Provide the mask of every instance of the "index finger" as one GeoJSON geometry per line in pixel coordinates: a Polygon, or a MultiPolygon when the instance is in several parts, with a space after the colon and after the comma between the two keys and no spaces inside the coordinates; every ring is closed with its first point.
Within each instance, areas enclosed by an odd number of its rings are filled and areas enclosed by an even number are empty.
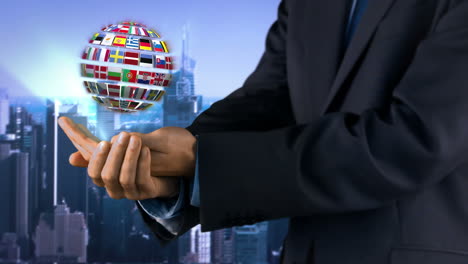
{"type": "Polygon", "coordinates": [[[98,143],[87,135],[74,121],[67,117],[60,117],[58,121],[60,126],[78,150],[88,157],[93,153],[98,143]]]}

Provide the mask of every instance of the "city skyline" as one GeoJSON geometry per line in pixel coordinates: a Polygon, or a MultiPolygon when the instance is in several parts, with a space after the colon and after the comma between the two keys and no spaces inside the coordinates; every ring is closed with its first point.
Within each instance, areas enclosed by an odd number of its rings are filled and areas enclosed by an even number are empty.
{"type": "Polygon", "coordinates": [[[278,264],[280,245],[286,231],[286,219],[245,226],[228,228],[211,232],[202,232],[199,225],[163,248],[144,223],[133,201],[111,199],[103,188],[95,187],[87,176],[86,169],[73,167],[68,162],[68,157],[75,149],[64,133],[57,125],[57,119],[61,116],[67,116],[86,127],[103,140],[109,140],[111,136],[122,131],[135,131],[146,133],[165,126],[187,126],[205,109],[211,104],[213,99],[208,100],[198,91],[196,70],[197,64],[190,52],[188,34],[184,30],[181,43],[181,66],[174,74],[174,80],[168,88],[164,100],[146,111],[130,114],[117,113],[106,109],[87,97],[55,97],[36,101],[34,96],[24,100],[19,97],[9,97],[7,92],[15,87],[0,90],[0,129],[4,127],[0,136],[0,167],[9,177],[0,178],[1,196],[4,203],[0,203],[1,210],[8,213],[0,222],[0,261],[14,262],[23,261],[69,263],[104,262],[123,262],[226,264],[232,263],[255,264],[278,264]]]}

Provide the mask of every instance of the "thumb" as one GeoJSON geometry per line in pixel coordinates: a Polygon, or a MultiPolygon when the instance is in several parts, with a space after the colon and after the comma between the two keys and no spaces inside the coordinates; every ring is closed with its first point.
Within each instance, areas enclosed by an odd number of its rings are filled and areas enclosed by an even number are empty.
{"type": "Polygon", "coordinates": [[[70,155],[69,160],[70,164],[76,167],[87,167],[88,165],[88,161],[86,161],[82,155],[78,150],[70,155]]]}

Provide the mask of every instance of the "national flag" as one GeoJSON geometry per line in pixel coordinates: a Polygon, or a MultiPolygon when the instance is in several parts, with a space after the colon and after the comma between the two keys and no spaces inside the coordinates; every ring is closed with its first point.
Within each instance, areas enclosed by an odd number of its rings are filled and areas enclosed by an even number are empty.
{"type": "Polygon", "coordinates": [[[113,42],[113,46],[121,47],[125,47],[127,37],[126,36],[118,35],[116,36],[115,37],[113,42]]]}
{"type": "Polygon", "coordinates": [[[126,100],[119,100],[121,102],[119,102],[120,104],[120,108],[124,108],[121,110],[129,111],[125,108],[128,108],[130,102],[126,100]]]}
{"type": "Polygon", "coordinates": [[[138,75],[137,83],[146,84],[154,84],[154,78],[155,74],[154,72],[150,72],[140,71],[139,70],[138,75]]]}
{"type": "Polygon", "coordinates": [[[148,90],[145,96],[145,100],[149,100],[156,101],[156,100],[159,96],[160,92],[160,90],[156,90],[150,89],[152,90],[148,90]]]}
{"type": "Polygon", "coordinates": [[[112,28],[111,32],[119,32],[120,29],[122,25],[116,25],[116,26],[112,28]]]}
{"type": "Polygon", "coordinates": [[[103,41],[105,34],[100,33],[96,33],[89,42],[89,43],[93,44],[97,44],[97,45],[101,44],[102,40],[103,41]]]}
{"type": "Polygon", "coordinates": [[[153,56],[149,54],[140,54],[140,61],[139,65],[143,67],[147,67],[151,68],[153,65],[153,56]]]}
{"type": "Polygon", "coordinates": [[[134,49],[138,49],[139,47],[139,37],[133,36],[129,36],[127,37],[126,48],[134,49]]]}
{"type": "Polygon", "coordinates": [[[127,82],[136,83],[137,75],[137,71],[135,70],[123,69],[122,72],[122,80],[123,82],[127,82]]]}
{"type": "Polygon", "coordinates": [[[86,87],[87,85],[88,92],[95,94],[98,94],[99,90],[98,92],[97,86],[95,82],[91,82],[85,81],[86,87]]]}
{"type": "Polygon", "coordinates": [[[110,101],[108,101],[110,104],[110,106],[115,107],[117,107],[118,109],[119,105],[119,100],[113,99],[109,99],[111,98],[107,99],[110,101]]]}
{"type": "Polygon", "coordinates": [[[116,50],[112,50],[110,53],[109,62],[118,63],[123,63],[124,59],[124,52],[118,49],[116,50]]]}
{"type": "Polygon", "coordinates": [[[94,65],[86,64],[81,64],[82,68],[82,76],[84,77],[88,77],[93,78],[94,76],[94,65]]]}
{"type": "Polygon", "coordinates": [[[155,76],[155,82],[154,84],[158,86],[164,86],[164,87],[168,86],[172,77],[172,75],[168,74],[160,73],[156,73],[155,76]]]}
{"type": "Polygon", "coordinates": [[[149,39],[141,38],[140,39],[140,48],[141,50],[145,50],[152,51],[151,42],[149,39]]]}
{"type": "Polygon", "coordinates": [[[108,95],[111,96],[118,97],[120,94],[120,85],[109,84],[107,85],[108,91],[108,95]]]}
{"type": "Polygon", "coordinates": [[[129,30],[129,34],[134,35],[138,35],[138,28],[134,26],[131,26],[129,30]]]}
{"type": "Polygon", "coordinates": [[[122,68],[116,67],[108,67],[108,80],[121,81],[122,72],[122,68]]]}
{"type": "Polygon", "coordinates": [[[139,53],[137,52],[126,51],[125,54],[124,62],[122,63],[130,65],[134,65],[138,66],[139,64],[139,53]]]}
{"type": "Polygon", "coordinates": [[[88,93],[92,93],[92,91],[90,87],[88,82],[86,81],[84,81],[84,85],[88,93]]]}
{"type": "Polygon", "coordinates": [[[130,26],[124,25],[119,29],[118,33],[119,31],[119,33],[123,33],[127,34],[129,31],[130,26]]]}
{"type": "Polygon", "coordinates": [[[151,38],[152,37],[160,38],[160,37],[156,32],[155,30],[151,29],[147,29],[147,32],[151,38]]]}
{"type": "Polygon", "coordinates": [[[139,35],[143,36],[147,36],[148,37],[149,35],[145,28],[141,27],[139,27],[138,30],[139,35]]]}
{"type": "Polygon", "coordinates": [[[109,33],[107,34],[106,34],[102,42],[101,41],[101,45],[110,46],[112,45],[115,35],[116,34],[109,33]]]}
{"type": "Polygon", "coordinates": [[[100,97],[96,96],[92,96],[93,99],[100,104],[104,104],[104,102],[100,97]]]}
{"type": "Polygon", "coordinates": [[[155,68],[164,69],[166,69],[166,60],[165,58],[167,57],[160,55],[155,55],[155,68]]]}
{"type": "Polygon", "coordinates": [[[135,109],[142,103],[138,102],[130,101],[128,107],[126,108],[131,109],[135,109]]]}
{"type": "Polygon", "coordinates": [[[174,70],[173,69],[172,57],[166,56],[166,69],[170,70],[174,70]]]}
{"type": "Polygon", "coordinates": [[[144,103],[142,102],[141,104],[136,107],[136,109],[141,110],[145,110],[154,105],[150,103],[144,103]]]}
{"type": "Polygon", "coordinates": [[[93,47],[87,47],[84,52],[82,58],[83,59],[91,60],[95,60],[96,56],[96,52],[97,48],[93,47]]]}
{"type": "Polygon", "coordinates": [[[143,99],[145,94],[147,90],[148,89],[142,88],[137,88],[135,87],[132,91],[131,98],[138,99],[143,99]]]}
{"type": "Polygon", "coordinates": [[[99,83],[98,81],[97,86],[97,90],[98,94],[103,95],[108,95],[107,84],[105,83],[99,83]]]}
{"type": "Polygon", "coordinates": [[[167,52],[164,49],[163,44],[162,46],[161,41],[157,40],[152,40],[153,48],[154,51],[159,52],[167,52]]]}
{"type": "Polygon", "coordinates": [[[172,70],[173,69],[172,58],[168,56],[156,55],[155,56],[155,68],[172,70]]]}
{"type": "Polygon", "coordinates": [[[95,69],[94,77],[100,79],[107,79],[107,73],[108,67],[106,66],[101,66],[97,65],[96,64],[95,69]]]}
{"type": "Polygon", "coordinates": [[[124,21],[126,22],[122,22],[121,24],[128,25],[132,25],[137,26],[146,27],[145,25],[140,23],[129,21],[124,21]]]}
{"type": "Polygon", "coordinates": [[[117,25],[111,24],[109,25],[105,28],[104,27],[103,31],[108,32],[110,32],[116,28],[118,28],[117,25]]]}
{"type": "Polygon", "coordinates": [[[110,54],[110,50],[105,48],[99,48],[97,52],[96,53],[96,60],[99,61],[107,62],[109,59],[110,54]]]}
{"type": "Polygon", "coordinates": [[[131,98],[132,90],[136,88],[135,87],[127,86],[122,86],[120,92],[120,97],[125,98],[131,98]]]}

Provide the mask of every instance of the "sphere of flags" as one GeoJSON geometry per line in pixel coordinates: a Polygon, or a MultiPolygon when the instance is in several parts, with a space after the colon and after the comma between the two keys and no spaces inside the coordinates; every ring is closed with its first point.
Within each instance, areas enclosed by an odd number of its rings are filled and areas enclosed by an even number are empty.
{"type": "Polygon", "coordinates": [[[94,100],[112,111],[125,112],[134,112],[148,109],[161,99],[165,92],[164,88],[168,86],[172,78],[173,62],[166,43],[155,30],[137,22],[125,21],[120,23],[108,25],[92,36],[82,55],[81,72],[84,79],[84,87],[94,100]]]}

